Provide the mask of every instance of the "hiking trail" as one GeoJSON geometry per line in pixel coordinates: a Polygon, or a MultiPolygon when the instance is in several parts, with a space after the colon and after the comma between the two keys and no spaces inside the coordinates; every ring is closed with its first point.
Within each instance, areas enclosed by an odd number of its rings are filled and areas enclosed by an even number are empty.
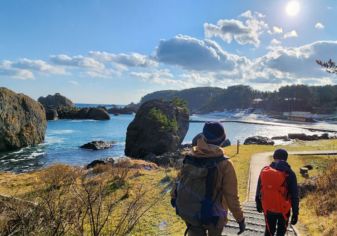
{"type": "MultiPolygon", "coordinates": [[[[271,157],[273,154],[273,152],[265,152],[254,154],[251,158],[249,175],[247,191],[247,199],[242,205],[244,213],[246,224],[246,231],[240,235],[247,236],[259,236],[264,235],[265,227],[265,222],[263,213],[257,212],[255,202],[255,196],[258,179],[260,172],[264,166],[270,165],[271,161],[271,157]]],[[[230,212],[229,215],[229,219],[228,223],[224,229],[222,235],[227,236],[237,235],[239,228],[238,223],[234,219],[230,212]]],[[[322,151],[303,151],[287,152],[291,155],[337,155],[337,150],[326,150],[322,151]]],[[[291,236],[297,236],[300,234],[292,226],[288,226],[288,231],[286,235],[291,236]]]]}

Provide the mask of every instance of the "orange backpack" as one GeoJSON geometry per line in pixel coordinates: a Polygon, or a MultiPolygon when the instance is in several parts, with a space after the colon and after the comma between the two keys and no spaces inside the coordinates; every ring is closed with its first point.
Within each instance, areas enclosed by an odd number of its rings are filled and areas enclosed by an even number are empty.
{"type": "Polygon", "coordinates": [[[269,211],[276,213],[281,213],[287,221],[287,215],[291,208],[291,203],[290,199],[288,195],[288,190],[286,180],[288,173],[277,170],[269,166],[263,168],[260,175],[261,185],[261,197],[262,207],[265,214],[269,211]]]}

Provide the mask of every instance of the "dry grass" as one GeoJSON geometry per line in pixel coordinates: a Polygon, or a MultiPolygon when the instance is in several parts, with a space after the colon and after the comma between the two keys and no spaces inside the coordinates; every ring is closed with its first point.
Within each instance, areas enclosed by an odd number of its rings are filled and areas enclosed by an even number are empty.
{"type": "Polygon", "coordinates": [[[328,236],[333,235],[337,235],[337,229],[336,225],[337,219],[337,156],[290,156],[288,161],[297,175],[299,183],[304,182],[305,178],[300,175],[299,170],[300,167],[308,164],[313,165],[314,169],[308,173],[312,177],[317,176],[317,191],[310,193],[300,201],[300,215],[299,220],[303,227],[300,227],[302,235],[324,235],[328,236]]]}
{"type": "MultiPolygon", "coordinates": [[[[129,235],[182,235],[186,227],[179,217],[177,217],[174,210],[170,204],[170,197],[168,193],[173,180],[178,172],[174,168],[166,169],[160,168],[154,164],[150,164],[146,162],[138,160],[123,160],[119,165],[120,170],[108,165],[94,167],[93,172],[85,173],[89,179],[97,181],[103,185],[111,197],[121,196],[127,192],[128,197],[119,203],[113,210],[113,217],[108,220],[102,231],[103,236],[116,227],[116,221],[126,214],[129,205],[139,192],[145,192],[141,202],[143,206],[149,206],[155,202],[155,207],[149,209],[139,220],[129,235]],[[127,174],[123,169],[128,168],[127,174]]],[[[57,186],[67,186],[69,178],[72,174],[72,170],[79,171],[77,168],[66,167],[61,167],[51,167],[30,173],[22,174],[0,173],[0,193],[15,196],[29,200],[36,201],[41,193],[46,189],[45,182],[57,189],[57,186]],[[52,181],[43,178],[49,174],[52,181]],[[59,176],[63,172],[64,177],[59,176]],[[54,168],[52,172],[49,168],[54,168]]],[[[247,146],[242,145],[240,148],[240,153],[236,155],[236,146],[225,147],[225,152],[231,159],[234,165],[238,178],[238,184],[240,200],[244,201],[246,198],[250,158],[255,153],[272,151],[279,147],[251,145],[247,146]]],[[[337,149],[337,140],[300,142],[284,147],[288,150],[312,150],[337,149]]],[[[309,199],[304,199],[301,203],[302,212],[301,210],[300,220],[304,223],[306,218],[316,222],[317,226],[317,218],[311,216],[316,212],[311,210],[303,211],[304,207],[308,203],[309,199]],[[307,218],[303,213],[308,212],[307,218]]],[[[323,219],[325,225],[337,219],[331,216],[318,216],[318,219],[323,219]]],[[[90,235],[90,223],[87,218],[84,225],[84,230],[90,235]]],[[[308,162],[302,159],[294,164],[295,170],[298,171],[297,167],[308,162]]],[[[323,169],[317,169],[313,174],[319,173],[323,169]]],[[[0,215],[0,228],[3,221],[0,215]]],[[[77,185],[81,180],[77,177],[77,185]]],[[[106,207],[102,210],[106,213],[106,207]]]]}
{"type": "MultiPolygon", "coordinates": [[[[31,187],[27,187],[24,191],[18,191],[22,186],[22,182],[6,192],[25,200],[29,200],[37,204],[25,204],[25,201],[20,201],[19,205],[15,199],[2,199],[0,202],[0,232],[6,234],[41,235],[124,235],[132,232],[143,215],[153,207],[153,205],[163,198],[163,194],[158,192],[154,195],[149,195],[150,188],[138,181],[131,182],[129,180],[135,170],[125,167],[110,167],[103,170],[100,166],[91,172],[78,168],[62,165],[55,165],[27,175],[34,178],[35,180],[31,187]]],[[[22,179],[21,175],[16,175],[19,177],[17,181],[26,181],[26,178],[22,179]]],[[[158,190],[163,190],[166,186],[159,186],[158,190]]]]}

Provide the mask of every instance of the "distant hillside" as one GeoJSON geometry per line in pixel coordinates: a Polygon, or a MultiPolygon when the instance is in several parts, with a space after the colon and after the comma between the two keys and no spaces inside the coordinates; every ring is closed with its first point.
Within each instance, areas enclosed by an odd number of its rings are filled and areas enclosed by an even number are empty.
{"type": "Polygon", "coordinates": [[[223,89],[215,87],[199,87],[195,88],[180,90],[166,90],[154,92],[146,95],[141,99],[141,104],[149,100],[156,99],[171,100],[174,98],[179,98],[185,100],[191,113],[195,113],[202,112],[201,109],[223,93],[223,89]]]}
{"type": "Polygon", "coordinates": [[[171,100],[176,97],[185,100],[189,106],[190,113],[205,113],[235,109],[241,109],[254,108],[261,109],[268,112],[280,112],[299,111],[310,112],[320,114],[331,114],[337,111],[337,85],[314,86],[300,85],[283,86],[279,90],[272,92],[266,92],[255,90],[249,86],[243,85],[236,85],[224,89],[215,87],[202,87],[180,90],[166,90],[154,92],[146,95],[142,98],[140,103],[153,99],[158,99],[171,100]]]}

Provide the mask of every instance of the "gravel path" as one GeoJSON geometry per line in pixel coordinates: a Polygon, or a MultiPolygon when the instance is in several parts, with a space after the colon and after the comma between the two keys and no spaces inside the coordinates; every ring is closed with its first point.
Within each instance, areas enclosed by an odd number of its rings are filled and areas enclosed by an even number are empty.
{"type": "MultiPolygon", "coordinates": [[[[258,178],[261,170],[263,167],[269,165],[271,160],[270,159],[273,153],[271,152],[266,152],[262,153],[254,154],[251,159],[250,166],[250,172],[248,184],[248,191],[247,201],[243,205],[244,214],[246,221],[247,226],[246,231],[241,235],[246,236],[259,236],[264,235],[265,223],[263,214],[256,211],[255,204],[255,196],[258,178]]],[[[224,229],[223,234],[221,234],[225,236],[236,235],[239,230],[238,225],[230,214],[228,225],[224,229]]],[[[324,151],[303,151],[289,152],[290,155],[337,155],[337,150],[328,150],[324,151]]],[[[297,231],[295,232],[293,228],[289,227],[286,235],[292,236],[298,235],[297,231]]]]}

